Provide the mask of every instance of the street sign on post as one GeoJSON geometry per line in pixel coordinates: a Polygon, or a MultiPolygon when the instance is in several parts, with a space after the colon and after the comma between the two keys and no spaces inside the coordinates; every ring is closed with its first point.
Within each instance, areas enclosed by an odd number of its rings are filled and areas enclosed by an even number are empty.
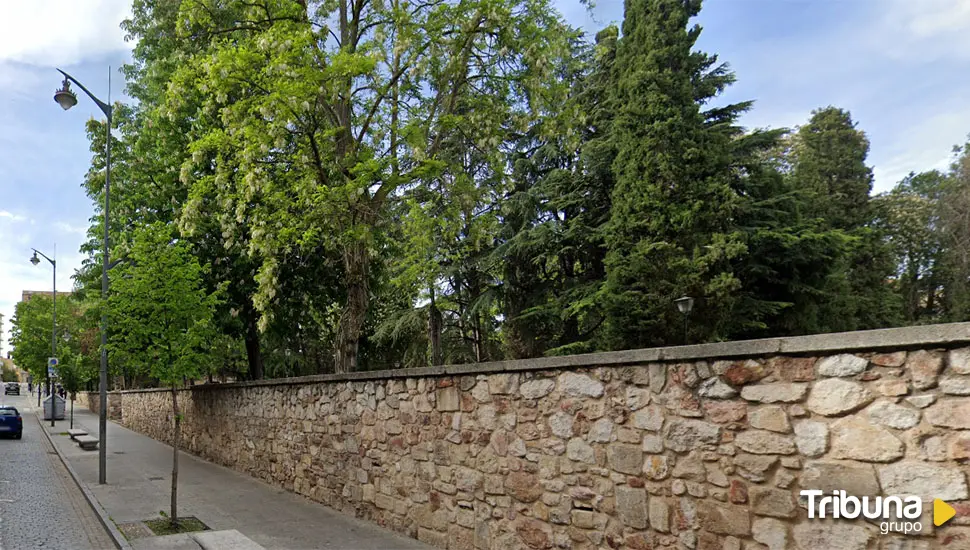
{"type": "Polygon", "coordinates": [[[58,364],[58,359],[55,357],[50,357],[48,360],[48,377],[55,377],[55,368],[58,364]]]}

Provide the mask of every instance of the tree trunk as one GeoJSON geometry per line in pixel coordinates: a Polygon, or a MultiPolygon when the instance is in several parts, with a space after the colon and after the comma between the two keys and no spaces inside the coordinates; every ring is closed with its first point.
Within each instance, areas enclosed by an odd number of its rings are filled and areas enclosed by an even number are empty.
{"type": "Polygon", "coordinates": [[[369,255],[366,243],[359,239],[345,247],[343,252],[345,272],[345,278],[347,285],[347,300],[340,317],[338,329],[335,362],[335,373],[351,372],[357,370],[358,345],[369,303],[368,277],[369,267],[369,255]]]}
{"type": "Polygon", "coordinates": [[[480,317],[477,313],[473,315],[473,327],[474,347],[476,362],[483,362],[485,357],[483,336],[480,317]]]}
{"type": "Polygon", "coordinates": [[[249,374],[251,379],[256,380],[262,379],[264,375],[258,328],[255,320],[252,316],[247,323],[248,324],[245,342],[246,349],[249,368],[249,374]]]}
{"type": "Polygon", "coordinates": [[[431,365],[436,366],[443,364],[443,355],[441,343],[442,317],[440,310],[436,306],[434,289],[430,287],[430,296],[431,300],[429,306],[428,318],[429,330],[429,335],[431,350],[431,365]]]}
{"type": "Polygon", "coordinates": [[[177,527],[178,523],[177,508],[177,494],[178,472],[179,457],[180,437],[180,417],[177,399],[177,391],[174,385],[172,387],[172,401],[174,417],[173,452],[173,463],[171,489],[171,508],[170,517],[173,527],[177,527]]]}

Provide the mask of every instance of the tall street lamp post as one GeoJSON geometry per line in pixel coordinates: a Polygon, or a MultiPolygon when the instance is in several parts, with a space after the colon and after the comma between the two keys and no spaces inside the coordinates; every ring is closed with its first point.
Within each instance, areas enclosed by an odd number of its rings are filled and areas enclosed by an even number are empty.
{"type": "Polygon", "coordinates": [[[683,296],[674,301],[679,311],[683,316],[684,344],[686,345],[689,343],[688,338],[688,318],[694,304],[694,298],[687,296],[683,296]]]}
{"type": "Polygon", "coordinates": [[[109,209],[110,187],[112,108],[110,104],[110,69],[109,67],[108,89],[108,103],[102,102],[73,77],[62,70],[56,69],[64,76],[63,87],[55,92],[54,99],[65,111],[77,104],[77,97],[70,87],[71,81],[93,100],[107,117],[106,164],[106,174],[103,211],[104,223],[102,285],[101,347],[100,368],[99,403],[99,484],[106,484],[106,440],[107,418],[107,304],[109,256],[109,209]]]}
{"type": "MultiPolygon", "coordinates": [[[[34,266],[38,265],[40,261],[38,254],[48,261],[53,266],[53,279],[52,332],[52,352],[51,357],[56,357],[56,298],[57,294],[56,287],[56,260],[50,258],[41,252],[32,248],[34,254],[29,260],[34,266]]],[[[50,375],[50,364],[47,369],[46,383],[49,397],[53,394],[50,375]]],[[[51,410],[51,427],[55,426],[56,407],[53,397],[50,397],[52,401],[51,410]]],[[[40,391],[38,387],[38,406],[40,406],[40,391]]]]}

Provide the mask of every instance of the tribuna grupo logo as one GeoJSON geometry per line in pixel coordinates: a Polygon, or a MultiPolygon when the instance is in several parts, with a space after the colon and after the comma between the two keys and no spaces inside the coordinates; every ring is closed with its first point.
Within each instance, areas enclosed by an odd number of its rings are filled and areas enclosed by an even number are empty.
{"type": "MultiPolygon", "coordinates": [[[[848,495],[844,490],[837,490],[826,496],[822,490],[801,490],[800,495],[807,498],[808,510],[808,518],[813,519],[835,518],[854,519],[862,517],[869,520],[880,520],[880,532],[885,535],[890,532],[905,533],[921,532],[922,528],[920,520],[923,510],[922,499],[916,496],[893,496],[859,497],[848,495]]],[[[940,501],[943,506],[950,507],[940,501]]]]}

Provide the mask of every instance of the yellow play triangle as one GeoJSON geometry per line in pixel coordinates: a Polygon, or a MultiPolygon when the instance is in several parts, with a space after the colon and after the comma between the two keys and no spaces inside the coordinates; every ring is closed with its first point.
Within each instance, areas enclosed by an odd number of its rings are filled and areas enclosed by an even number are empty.
{"type": "Polygon", "coordinates": [[[941,526],[955,516],[956,512],[954,508],[943,501],[939,499],[934,499],[933,508],[934,526],[941,526]]]}

